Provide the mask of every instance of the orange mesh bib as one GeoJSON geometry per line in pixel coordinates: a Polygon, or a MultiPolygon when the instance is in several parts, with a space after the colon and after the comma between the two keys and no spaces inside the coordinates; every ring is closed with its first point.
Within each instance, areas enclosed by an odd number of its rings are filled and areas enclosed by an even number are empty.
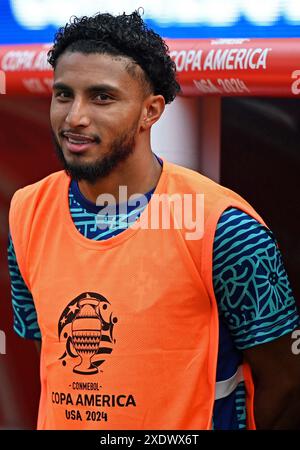
{"type": "MultiPolygon", "coordinates": [[[[197,173],[164,161],[163,171],[154,194],[171,196],[175,194],[204,194],[204,207],[202,213],[204,227],[202,239],[186,240],[185,229],[179,229],[174,208],[168,204],[171,221],[170,229],[131,227],[114,237],[103,241],[91,241],[77,231],[70,214],[68,200],[69,177],[63,172],[55,173],[35,184],[18,191],[13,198],[10,213],[10,228],[21,273],[33,296],[42,337],[41,370],[41,394],[38,423],[40,429],[211,429],[216,386],[216,368],[218,349],[218,312],[212,284],[212,253],[214,234],[218,220],[223,211],[230,206],[238,207],[264,223],[247,202],[233,192],[197,173]]],[[[248,395],[248,428],[254,428],[253,411],[253,386],[249,369],[245,365],[244,372],[248,395]]],[[[152,198],[136,225],[153,216],[152,198]]]]}

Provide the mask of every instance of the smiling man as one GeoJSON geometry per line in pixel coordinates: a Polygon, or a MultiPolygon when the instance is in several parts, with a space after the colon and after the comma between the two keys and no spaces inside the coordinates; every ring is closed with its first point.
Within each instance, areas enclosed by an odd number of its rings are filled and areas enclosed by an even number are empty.
{"type": "MultiPolygon", "coordinates": [[[[76,41],[59,59],[55,73],[54,91],[51,108],[51,120],[58,154],[72,179],[79,180],[82,193],[95,202],[100,192],[114,193],[119,184],[130,187],[131,193],[146,192],[156,185],[161,171],[161,166],[150,150],[147,131],[160,116],[164,110],[165,100],[161,94],[155,95],[150,88],[150,83],[140,67],[126,56],[115,55],[108,44],[102,46],[97,43],[90,43],[88,55],[78,52],[82,45],[81,41],[76,41]],[[76,71],[76,92],[73,78],[76,71]],[[96,54],[95,46],[99,47],[96,54]]],[[[174,96],[178,87],[173,80],[174,88],[174,96]]],[[[173,66],[169,61],[171,71],[173,66]]]]}
{"type": "Polygon", "coordinates": [[[174,64],[162,39],[146,27],[137,11],[129,15],[98,14],[93,17],[75,18],[57,33],[48,61],[54,67],[54,83],[50,115],[54,145],[64,169],[16,192],[12,200],[10,215],[9,261],[16,332],[22,337],[41,340],[41,396],[37,429],[227,429],[260,428],[293,428],[299,425],[300,359],[291,352],[291,334],[300,321],[276,240],[262,219],[243,198],[200,174],[163,160],[151,150],[151,126],[159,120],[166,104],[171,102],[179,91],[174,64]],[[204,197],[204,205],[201,211],[204,227],[201,238],[189,240],[169,202],[163,204],[174,226],[153,228],[139,226],[146,216],[153,217],[153,199],[190,196],[193,200],[198,193],[204,197]],[[103,195],[117,203],[116,211],[111,214],[98,198],[103,195]],[[120,187],[126,187],[127,199],[119,198],[120,187]],[[136,200],[134,205],[128,201],[133,195],[136,200]]]}

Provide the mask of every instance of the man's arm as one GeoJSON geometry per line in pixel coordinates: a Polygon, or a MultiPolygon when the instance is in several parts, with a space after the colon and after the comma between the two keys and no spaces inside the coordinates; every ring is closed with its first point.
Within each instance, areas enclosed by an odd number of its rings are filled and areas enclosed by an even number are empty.
{"type": "Polygon", "coordinates": [[[255,391],[254,408],[256,425],[258,429],[300,429],[300,355],[294,355],[291,349],[293,341],[290,333],[274,341],[251,348],[244,351],[244,355],[251,368],[255,386],[255,391]]]}
{"type": "Polygon", "coordinates": [[[14,320],[14,329],[17,334],[24,338],[38,340],[42,339],[37,319],[37,315],[32,295],[27,286],[20,272],[12,239],[9,233],[8,246],[8,263],[11,285],[11,296],[14,320]]]}
{"type": "Polygon", "coordinates": [[[214,288],[219,311],[228,327],[236,349],[242,352],[252,370],[255,386],[255,420],[258,428],[294,428],[299,426],[300,408],[300,357],[292,353],[291,333],[299,326],[299,315],[280,252],[272,232],[243,212],[231,208],[222,214],[217,227],[214,245],[214,288]]]}

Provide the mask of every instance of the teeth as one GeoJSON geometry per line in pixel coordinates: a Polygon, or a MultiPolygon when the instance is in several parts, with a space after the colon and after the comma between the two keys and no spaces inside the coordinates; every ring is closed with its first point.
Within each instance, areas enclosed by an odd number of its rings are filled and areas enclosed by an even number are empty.
{"type": "Polygon", "coordinates": [[[76,140],[69,138],[68,137],[68,141],[71,143],[76,144],[81,144],[90,143],[91,141],[84,140],[86,141],[80,140],[76,140]]]}

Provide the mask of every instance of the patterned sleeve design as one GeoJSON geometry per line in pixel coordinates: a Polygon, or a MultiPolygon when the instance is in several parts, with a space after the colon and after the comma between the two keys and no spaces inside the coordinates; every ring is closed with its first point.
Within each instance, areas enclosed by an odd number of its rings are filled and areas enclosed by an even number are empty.
{"type": "Polygon", "coordinates": [[[8,261],[11,284],[11,289],[12,303],[14,318],[14,331],[20,336],[24,338],[41,340],[41,335],[37,320],[37,316],[34,303],[33,298],[24,281],[19,269],[11,236],[9,234],[8,253],[8,261]]]}
{"type": "Polygon", "coordinates": [[[224,318],[228,326],[236,347],[240,350],[271,341],[294,330],[299,325],[299,318],[295,302],[279,248],[271,231],[242,211],[230,207],[222,215],[218,223],[214,244],[214,266],[213,273],[215,294],[218,302],[219,312],[224,318]]]}

